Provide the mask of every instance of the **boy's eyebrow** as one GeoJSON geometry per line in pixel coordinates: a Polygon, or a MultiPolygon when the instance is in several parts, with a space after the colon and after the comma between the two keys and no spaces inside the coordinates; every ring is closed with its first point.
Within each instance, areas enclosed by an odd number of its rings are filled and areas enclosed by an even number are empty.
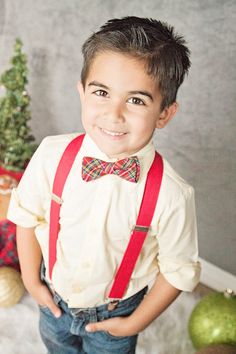
{"type": "MultiPolygon", "coordinates": [[[[132,94],[139,94],[149,97],[153,102],[153,96],[148,91],[138,90],[133,90],[135,91],[130,91],[127,93],[132,94]]],[[[107,90],[110,90],[108,89],[110,88],[105,85],[96,81],[93,81],[89,83],[88,86],[94,86],[101,87],[107,90]]]]}

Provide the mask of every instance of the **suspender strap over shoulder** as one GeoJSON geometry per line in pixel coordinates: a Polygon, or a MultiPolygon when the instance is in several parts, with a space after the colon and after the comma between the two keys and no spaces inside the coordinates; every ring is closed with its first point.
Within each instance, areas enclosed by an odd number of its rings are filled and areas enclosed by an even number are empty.
{"type": "MultiPolygon", "coordinates": [[[[124,294],[130,279],[137,260],[148,232],[153,216],[158,198],[163,174],[163,163],[162,158],[156,151],[154,160],[147,176],[146,183],[142,200],[136,224],[133,229],[131,235],[128,245],[120,265],[114,279],[112,287],[108,296],[111,299],[118,299],[122,298],[124,294]]],[[[59,163],[54,180],[53,187],[50,214],[49,241],[49,277],[52,278],[52,273],[54,265],[56,261],[57,246],[57,242],[59,227],[60,208],[62,203],[62,196],[63,188],[76,156],[82,144],[85,135],[80,135],[71,141],[66,148],[59,163]]]]}
{"type": "Polygon", "coordinates": [[[111,298],[118,299],[122,298],[130,279],[137,260],[148,232],[153,216],[158,198],[162,179],[163,171],[163,164],[162,157],[156,152],[154,160],[150,169],[148,173],[146,183],[142,200],[136,224],[131,235],[130,240],[127,247],[119,268],[117,272],[111,289],[108,297],[111,298]]]}
{"type": "Polygon", "coordinates": [[[85,134],[78,136],[69,143],[64,152],[59,163],[54,180],[52,194],[50,213],[49,241],[49,276],[51,280],[52,275],[52,271],[56,261],[57,237],[58,239],[59,225],[60,209],[62,202],[61,198],[65,182],[70,171],[76,156],[82,144],[85,134]]]}

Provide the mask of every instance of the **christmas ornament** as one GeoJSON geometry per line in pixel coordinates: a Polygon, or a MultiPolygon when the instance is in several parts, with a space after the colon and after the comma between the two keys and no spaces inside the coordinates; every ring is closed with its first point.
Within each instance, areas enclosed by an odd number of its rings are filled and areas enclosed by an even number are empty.
{"type": "Polygon", "coordinates": [[[217,293],[219,292],[212,293],[206,296],[197,304],[192,313],[189,320],[189,333],[194,346],[199,349],[212,344],[223,344],[236,345],[236,297],[230,289],[226,289],[225,293],[217,293]]]}
{"type": "Polygon", "coordinates": [[[196,352],[195,354],[236,354],[236,348],[235,346],[225,345],[211,345],[211,346],[204,348],[196,352]]]}
{"type": "Polygon", "coordinates": [[[0,307],[9,307],[15,305],[20,300],[23,295],[25,290],[23,284],[21,277],[19,272],[12,268],[3,266],[5,267],[0,267],[0,307]]]}

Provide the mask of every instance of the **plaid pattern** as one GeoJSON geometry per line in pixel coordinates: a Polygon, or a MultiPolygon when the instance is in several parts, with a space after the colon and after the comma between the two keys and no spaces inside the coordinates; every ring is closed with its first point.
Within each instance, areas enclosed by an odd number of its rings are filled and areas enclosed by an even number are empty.
{"type": "Polygon", "coordinates": [[[16,246],[16,225],[10,221],[6,219],[0,221],[0,267],[3,266],[10,266],[14,268],[19,271],[20,271],[19,261],[18,258],[16,246]]]}
{"type": "Polygon", "coordinates": [[[125,179],[131,182],[137,183],[140,175],[140,164],[138,159],[135,155],[134,157],[127,158],[114,162],[106,162],[99,159],[94,158],[90,157],[84,157],[82,163],[82,178],[87,182],[108,174],[113,174],[125,179]]]}

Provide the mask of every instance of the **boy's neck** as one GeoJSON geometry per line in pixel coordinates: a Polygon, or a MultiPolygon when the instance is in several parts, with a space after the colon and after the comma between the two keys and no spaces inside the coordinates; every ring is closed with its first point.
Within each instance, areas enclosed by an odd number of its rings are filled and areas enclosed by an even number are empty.
{"type": "Polygon", "coordinates": [[[112,160],[112,162],[115,162],[122,159],[128,158],[134,156],[138,154],[138,155],[152,142],[152,137],[147,143],[147,144],[138,150],[131,153],[123,153],[119,154],[109,155],[101,149],[88,133],[85,134],[89,137],[89,138],[91,141],[102,154],[106,156],[103,157],[105,157],[109,160],[112,160]]]}

